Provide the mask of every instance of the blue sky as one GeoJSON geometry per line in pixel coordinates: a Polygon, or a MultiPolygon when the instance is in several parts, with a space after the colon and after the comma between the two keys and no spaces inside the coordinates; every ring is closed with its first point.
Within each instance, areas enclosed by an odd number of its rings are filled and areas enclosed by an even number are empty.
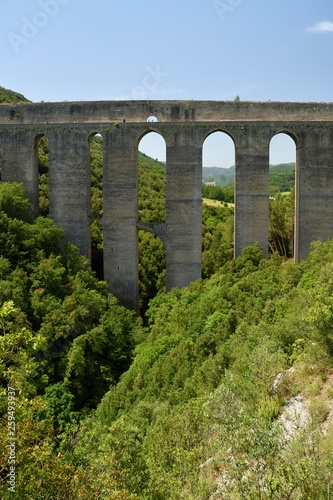
{"type": "MultiPolygon", "coordinates": [[[[12,0],[0,5],[0,36],[1,72],[0,85],[20,92],[33,101],[96,100],[121,99],[182,99],[233,100],[237,94],[241,100],[312,101],[333,101],[333,0],[170,0],[162,2],[157,0],[101,0],[97,2],[82,0],[12,0]]],[[[204,155],[206,165],[230,166],[233,162],[233,151],[218,137],[212,137],[210,149],[204,155]]],[[[293,143],[276,139],[273,162],[292,161],[295,153],[293,143]]],[[[148,135],[141,148],[154,148],[149,154],[163,159],[163,152],[158,142],[150,140],[148,135]]]]}

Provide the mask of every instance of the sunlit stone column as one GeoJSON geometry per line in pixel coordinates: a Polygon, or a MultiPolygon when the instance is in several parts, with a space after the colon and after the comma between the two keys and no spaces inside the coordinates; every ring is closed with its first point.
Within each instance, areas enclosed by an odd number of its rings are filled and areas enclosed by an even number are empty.
{"type": "Polygon", "coordinates": [[[269,202],[269,137],[262,124],[255,126],[246,124],[237,136],[236,145],[235,193],[235,257],[239,256],[244,248],[252,245],[258,242],[266,257],[268,253],[269,202]]]}
{"type": "Polygon", "coordinates": [[[310,250],[311,242],[316,240],[325,241],[333,237],[333,124],[317,124],[313,123],[307,125],[300,134],[297,152],[296,183],[295,252],[295,256],[297,260],[306,258],[310,250]]]}
{"type": "Polygon", "coordinates": [[[176,124],[166,138],[167,149],[166,166],[167,171],[166,202],[166,285],[168,291],[175,287],[181,288],[196,280],[201,278],[202,230],[202,144],[198,132],[192,128],[176,124]]]}
{"type": "Polygon", "coordinates": [[[2,166],[1,179],[5,182],[19,182],[23,184],[26,194],[30,201],[31,212],[34,217],[38,212],[38,160],[36,156],[34,145],[34,134],[28,129],[15,129],[7,133],[3,134],[0,139],[2,146],[2,166]]]}
{"type": "Polygon", "coordinates": [[[126,124],[119,124],[119,126],[113,126],[109,132],[105,133],[103,143],[104,147],[103,204],[104,252],[104,277],[108,283],[111,292],[127,307],[138,311],[139,294],[138,283],[138,232],[137,228],[138,218],[138,174],[137,160],[138,156],[135,131],[133,132],[131,126],[126,124]]]}
{"type": "Polygon", "coordinates": [[[82,254],[90,258],[91,249],[89,224],[90,220],[90,163],[87,136],[86,132],[76,130],[72,127],[53,129],[48,135],[49,147],[49,215],[64,231],[64,241],[73,243],[78,246],[82,254]]]}

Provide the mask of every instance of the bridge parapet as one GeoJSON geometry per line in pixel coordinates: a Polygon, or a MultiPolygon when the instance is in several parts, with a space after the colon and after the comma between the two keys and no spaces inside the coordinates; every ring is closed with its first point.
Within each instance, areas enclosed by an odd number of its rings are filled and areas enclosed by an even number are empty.
{"type": "Polygon", "coordinates": [[[14,124],[79,123],[128,122],[146,122],[150,116],[155,116],[159,122],[180,122],[245,121],[333,121],[333,103],[269,102],[235,101],[199,101],[195,100],[185,101],[114,101],[94,101],[46,103],[30,103],[4,104],[0,105],[0,124],[14,124]]]}

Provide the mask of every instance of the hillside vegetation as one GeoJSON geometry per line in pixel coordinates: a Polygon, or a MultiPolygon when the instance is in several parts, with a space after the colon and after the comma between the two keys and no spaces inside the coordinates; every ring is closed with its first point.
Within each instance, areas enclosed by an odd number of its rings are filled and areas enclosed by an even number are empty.
{"type": "Polygon", "coordinates": [[[266,261],[257,245],[246,249],[238,260],[229,260],[209,279],[196,282],[187,288],[157,295],[150,303],[147,311],[148,325],[144,325],[107,293],[106,284],[97,280],[72,244],[61,251],[57,247],[63,233],[48,219],[29,220],[28,205],[19,186],[1,184],[0,199],[0,279],[1,301],[0,312],[1,406],[1,498],[11,498],[6,486],[7,464],[6,436],[7,418],[7,385],[16,390],[17,460],[17,490],[22,498],[41,498],[160,499],[323,498],[333,481],[332,391],[325,388],[332,375],[333,336],[332,278],[333,242],[316,243],[307,261],[295,264],[276,255],[266,261]],[[307,401],[308,421],[293,439],[288,438],[279,417],[286,401],[301,394],[307,401]],[[279,374],[281,382],[272,390],[273,384],[279,374]]]}
{"type": "MultiPolygon", "coordinates": [[[[256,246],[246,249],[240,258],[225,265],[209,280],[195,283],[181,291],[176,290],[153,300],[148,311],[150,321],[146,339],[136,348],[134,362],[119,382],[103,399],[90,423],[94,430],[88,436],[96,443],[95,451],[91,450],[91,478],[101,463],[108,469],[109,491],[127,491],[128,498],[222,498],[323,498],[332,479],[333,451],[332,422],[323,433],[321,425],[331,414],[333,392],[323,397],[322,389],[326,380],[331,377],[333,348],[331,298],[331,276],[333,245],[332,240],[326,244],[316,244],[308,260],[299,264],[286,263],[278,256],[266,261],[256,246]],[[293,442],[289,442],[278,420],[284,402],[299,393],[308,398],[309,421],[293,442]],[[285,374],[274,392],[272,387],[278,374],[285,374]]],[[[77,442],[81,453],[87,443],[84,429],[77,442]]],[[[97,478],[95,488],[101,486],[97,478]]]]}
{"type": "Polygon", "coordinates": [[[0,103],[2,104],[9,103],[28,102],[30,101],[23,96],[23,95],[13,91],[0,86],[0,103]]]}

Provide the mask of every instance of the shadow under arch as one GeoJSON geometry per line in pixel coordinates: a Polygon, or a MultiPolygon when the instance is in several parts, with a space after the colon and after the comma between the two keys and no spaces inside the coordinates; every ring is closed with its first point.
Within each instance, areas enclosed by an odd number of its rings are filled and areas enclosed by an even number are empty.
{"type": "Polygon", "coordinates": [[[40,133],[35,136],[33,141],[34,153],[34,159],[33,176],[35,179],[36,187],[36,191],[38,194],[38,209],[36,210],[34,216],[38,213],[43,216],[47,216],[49,213],[49,141],[47,135],[44,133],[40,133]]]}
{"type": "Polygon", "coordinates": [[[296,215],[297,197],[298,147],[299,141],[297,135],[286,129],[282,129],[275,132],[270,139],[269,148],[270,179],[269,188],[270,193],[269,208],[269,249],[271,253],[277,252],[285,258],[295,257],[296,215]]]}
{"type": "Polygon", "coordinates": [[[104,269],[103,246],[104,234],[102,222],[103,212],[103,155],[104,151],[103,142],[103,137],[100,131],[95,130],[88,135],[87,140],[88,153],[89,157],[90,179],[90,226],[91,248],[91,266],[99,279],[104,279],[104,269]]]}
{"type": "Polygon", "coordinates": [[[139,301],[140,311],[143,316],[146,311],[150,300],[161,290],[165,288],[166,260],[166,175],[167,175],[165,162],[166,154],[166,142],[162,134],[152,126],[140,134],[137,143],[138,165],[138,230],[139,252],[139,301]]]}

